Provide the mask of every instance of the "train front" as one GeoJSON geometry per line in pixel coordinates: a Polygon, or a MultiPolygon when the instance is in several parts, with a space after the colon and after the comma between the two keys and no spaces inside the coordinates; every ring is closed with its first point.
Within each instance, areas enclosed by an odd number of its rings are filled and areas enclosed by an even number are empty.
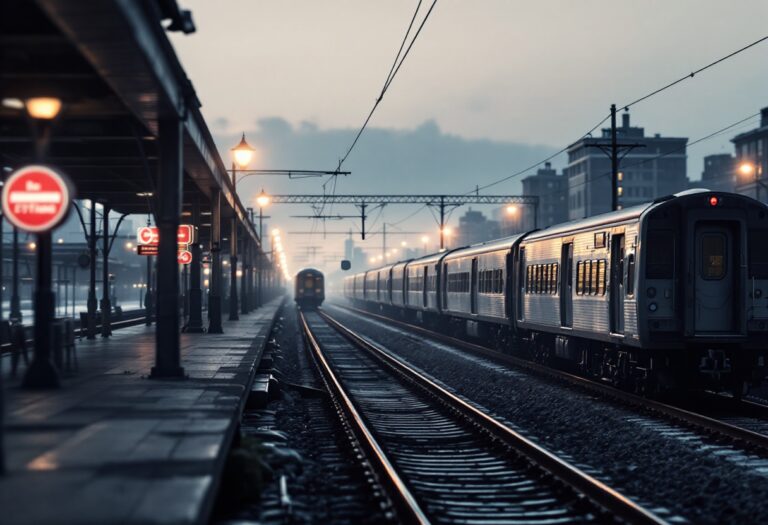
{"type": "Polygon", "coordinates": [[[324,275],[319,270],[312,268],[308,268],[298,272],[295,279],[295,290],[294,299],[298,306],[304,310],[315,309],[321,305],[325,297],[325,290],[324,275]]]}
{"type": "Polygon", "coordinates": [[[765,373],[765,359],[768,330],[768,208],[756,200],[737,194],[703,191],[682,196],[660,204],[649,211],[643,221],[643,267],[638,305],[641,337],[650,347],[675,349],[667,354],[679,362],[670,364],[699,371],[698,380],[714,387],[726,387],[739,394],[745,386],[762,380],[765,373]]]}

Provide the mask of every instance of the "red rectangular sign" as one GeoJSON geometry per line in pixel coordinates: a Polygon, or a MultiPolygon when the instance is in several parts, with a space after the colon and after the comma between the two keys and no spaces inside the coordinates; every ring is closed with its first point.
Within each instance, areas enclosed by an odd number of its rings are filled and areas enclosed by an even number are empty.
{"type": "Polygon", "coordinates": [[[148,245],[137,245],[137,251],[138,255],[149,256],[154,256],[158,255],[158,250],[159,246],[156,244],[152,244],[148,245]]]}

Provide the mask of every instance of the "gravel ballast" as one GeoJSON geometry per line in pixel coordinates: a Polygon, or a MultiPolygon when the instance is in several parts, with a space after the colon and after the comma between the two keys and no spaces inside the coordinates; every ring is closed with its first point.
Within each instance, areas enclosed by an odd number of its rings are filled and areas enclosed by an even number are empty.
{"type": "Polygon", "coordinates": [[[768,523],[768,460],[724,445],[719,445],[693,432],[659,419],[632,411],[578,389],[529,374],[406,331],[377,320],[366,318],[329,305],[326,310],[342,323],[388,349],[451,389],[532,439],[670,521],[700,523],[768,523]]]}

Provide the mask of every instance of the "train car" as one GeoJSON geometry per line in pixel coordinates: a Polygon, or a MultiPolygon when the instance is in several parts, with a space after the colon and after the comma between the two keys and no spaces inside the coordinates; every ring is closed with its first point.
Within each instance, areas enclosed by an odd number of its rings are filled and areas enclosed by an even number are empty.
{"type": "Polygon", "coordinates": [[[745,384],[763,380],[768,328],[768,301],[762,292],[768,288],[768,210],[763,204],[745,196],[702,190],[691,190],[642,205],[572,222],[527,235],[520,245],[515,262],[519,277],[515,290],[517,305],[515,325],[520,335],[529,340],[536,356],[544,361],[553,355],[578,364],[583,372],[640,390],[680,384],[697,388],[727,388],[738,394],[744,391],[745,384]]]}
{"type": "Polygon", "coordinates": [[[443,261],[444,285],[441,290],[442,300],[442,314],[450,316],[452,331],[462,333],[474,337],[493,340],[496,346],[501,346],[510,340],[513,303],[508,303],[507,286],[512,284],[512,276],[509,272],[514,251],[525,235],[521,234],[499,240],[487,242],[456,250],[447,255],[443,261]]]}
{"type": "Polygon", "coordinates": [[[295,292],[294,299],[297,304],[302,309],[310,310],[318,308],[323,302],[325,298],[325,287],[324,276],[319,270],[312,268],[307,268],[298,272],[295,279],[295,292]]]}
{"type": "Polygon", "coordinates": [[[438,290],[442,271],[442,261],[449,252],[443,252],[416,259],[408,263],[404,270],[407,281],[407,286],[405,290],[405,301],[406,315],[419,321],[434,324],[438,321],[438,316],[440,312],[440,304],[438,290]]]}

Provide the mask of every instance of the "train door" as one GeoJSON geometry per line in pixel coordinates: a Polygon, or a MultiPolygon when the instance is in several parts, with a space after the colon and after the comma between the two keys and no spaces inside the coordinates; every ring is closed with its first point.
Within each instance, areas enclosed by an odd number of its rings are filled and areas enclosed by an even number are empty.
{"type": "Polygon", "coordinates": [[[560,295],[560,318],[561,326],[566,327],[571,327],[573,319],[572,307],[573,307],[572,295],[573,273],[573,242],[563,244],[561,248],[560,295]]]}
{"type": "Polygon", "coordinates": [[[722,333],[738,331],[737,320],[737,280],[736,247],[734,229],[726,223],[697,222],[695,229],[694,329],[696,333],[722,333]]]}
{"type": "Polygon", "coordinates": [[[423,269],[423,275],[422,298],[422,306],[426,308],[428,304],[427,298],[428,278],[428,267],[426,264],[423,269]]]}
{"type": "Polygon", "coordinates": [[[612,235],[611,242],[611,282],[609,302],[610,314],[610,332],[616,334],[624,334],[624,323],[625,269],[625,236],[622,232],[612,235]]]}
{"type": "Polygon", "coordinates": [[[471,262],[470,285],[470,290],[471,313],[476,315],[477,311],[477,288],[478,262],[477,258],[473,258],[471,262]]]}
{"type": "MultiPolygon", "coordinates": [[[[526,291],[526,251],[524,247],[519,249],[519,260],[516,291],[516,316],[519,321],[524,320],[525,313],[524,308],[524,295],[526,291]]],[[[513,290],[512,285],[508,289],[513,290]]]]}

